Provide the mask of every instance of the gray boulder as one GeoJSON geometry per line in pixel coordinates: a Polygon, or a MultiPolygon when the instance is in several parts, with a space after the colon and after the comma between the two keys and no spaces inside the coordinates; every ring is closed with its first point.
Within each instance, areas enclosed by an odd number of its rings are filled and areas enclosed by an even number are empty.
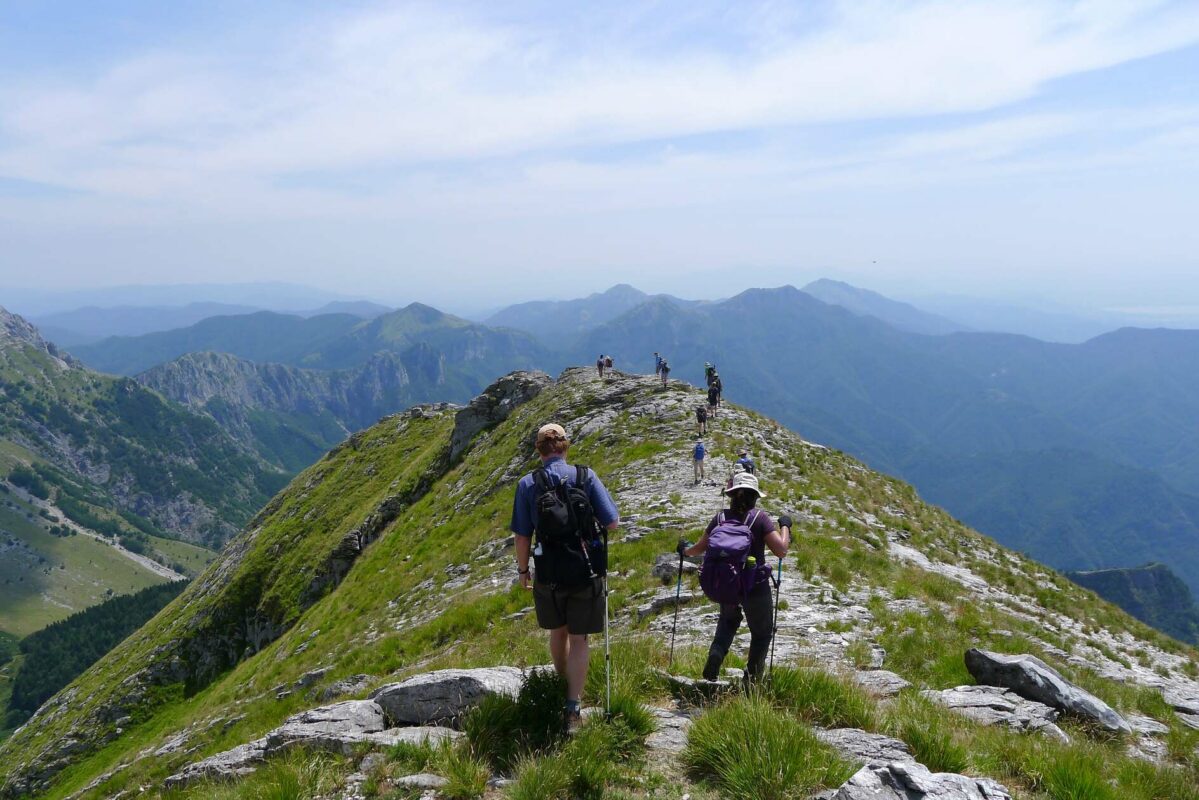
{"type": "Polygon", "coordinates": [[[266,758],[266,739],[259,739],[209,757],[189,765],[179,772],[167,778],[165,784],[167,789],[182,788],[194,782],[206,779],[233,779],[253,773],[266,758]]]}
{"type": "Polygon", "coordinates": [[[507,419],[513,410],[532,399],[553,382],[544,372],[514,372],[499,379],[457,413],[451,439],[450,461],[455,460],[463,452],[477,434],[507,419]]]}
{"type": "Polygon", "coordinates": [[[1132,729],[1124,719],[1100,699],[1071,683],[1037,657],[1027,654],[1013,656],[970,648],[965,655],[966,668],[980,684],[1003,687],[1011,690],[1020,696],[1093,721],[1108,731],[1130,733],[1132,729]]]}
{"type": "Polygon", "coordinates": [[[656,730],[646,738],[646,747],[652,751],[661,751],[671,753],[681,752],[686,747],[688,732],[692,722],[690,717],[683,713],[661,708],[649,708],[655,718],[656,730]]]}
{"type": "Polygon", "coordinates": [[[837,729],[814,729],[817,738],[834,748],[844,759],[866,766],[881,766],[895,762],[911,762],[915,761],[907,744],[900,740],[854,728],[841,728],[837,729]]]}
{"type": "Polygon", "coordinates": [[[989,779],[979,779],[951,773],[933,773],[919,763],[892,763],[880,766],[865,766],[832,795],[832,800],[1011,800],[1011,795],[1003,786],[989,779]]]}
{"type": "Polygon", "coordinates": [[[489,695],[502,694],[514,697],[518,694],[524,675],[523,671],[514,667],[492,667],[475,669],[447,669],[415,676],[399,683],[385,685],[372,693],[369,698],[379,703],[391,724],[399,726],[458,721],[467,712],[489,695]]]}
{"type": "Polygon", "coordinates": [[[377,703],[367,700],[352,700],[304,711],[290,717],[280,726],[266,735],[266,751],[272,753],[293,746],[302,746],[308,749],[326,750],[349,755],[358,744],[371,741],[370,735],[380,733],[387,727],[382,708],[377,703]]]}
{"type": "Polygon", "coordinates": [[[1023,698],[1013,692],[994,686],[975,686],[967,685],[945,690],[924,690],[922,695],[980,723],[988,725],[1002,725],[1021,731],[1037,731],[1063,742],[1069,742],[1068,736],[1055,724],[1060,712],[1044,704],[1023,698]]]}

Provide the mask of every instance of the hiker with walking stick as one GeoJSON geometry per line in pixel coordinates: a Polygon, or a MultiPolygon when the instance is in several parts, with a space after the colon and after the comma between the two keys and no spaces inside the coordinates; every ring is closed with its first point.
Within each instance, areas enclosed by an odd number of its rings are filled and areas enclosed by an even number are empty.
{"type": "Polygon", "coordinates": [[[589,658],[588,634],[605,633],[605,659],[609,658],[607,635],[607,534],[619,525],[619,512],[599,477],[585,467],[568,465],[565,459],[570,443],[562,426],[550,423],[539,428],[535,444],[542,466],[520,479],[515,495],[510,528],[514,535],[518,577],[523,589],[532,589],[536,617],[540,627],[549,630],[549,649],[556,672],[566,679],[567,690],[563,719],[568,733],[580,726],[580,697],[585,684],[589,658]]]}
{"type": "Polygon", "coordinates": [[[751,639],[745,676],[747,684],[763,675],[772,640],[775,617],[773,606],[777,599],[772,590],[771,568],[766,559],[766,548],[780,559],[786,555],[791,541],[791,519],[781,516],[778,527],[768,514],[756,508],[757,501],[764,495],[754,474],[742,471],[734,474],[730,486],[724,490],[730,505],[712,519],[702,537],[694,545],[680,540],[678,551],[681,557],[704,554],[699,580],[705,595],[721,606],[715,633],[703,671],[703,678],[712,681],[719,678],[721,667],[744,618],[750,627],[751,639]]]}

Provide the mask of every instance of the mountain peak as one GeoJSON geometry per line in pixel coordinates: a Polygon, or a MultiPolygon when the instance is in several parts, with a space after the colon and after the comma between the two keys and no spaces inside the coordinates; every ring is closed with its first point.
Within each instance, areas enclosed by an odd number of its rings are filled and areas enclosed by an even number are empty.
{"type": "Polygon", "coordinates": [[[859,316],[874,317],[896,328],[910,332],[931,335],[939,335],[968,330],[965,326],[948,319],[919,309],[909,304],[894,300],[876,292],[851,285],[845,282],[827,278],[821,278],[806,285],[802,291],[826,304],[840,306],[859,316]]]}
{"type": "Polygon", "coordinates": [[[19,315],[13,313],[0,306],[0,350],[12,346],[30,346],[48,355],[57,361],[63,367],[76,365],[74,360],[52,343],[44,339],[36,327],[19,315]]]}

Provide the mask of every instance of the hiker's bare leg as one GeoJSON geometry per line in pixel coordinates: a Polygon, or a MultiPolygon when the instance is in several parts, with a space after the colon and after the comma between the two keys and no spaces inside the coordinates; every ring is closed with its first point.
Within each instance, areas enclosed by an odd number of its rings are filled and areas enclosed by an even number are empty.
{"type": "Polygon", "coordinates": [[[550,631],[549,647],[552,661],[556,672],[560,675],[565,677],[567,673],[568,639],[569,636],[567,626],[563,626],[550,631]]]}
{"type": "Polygon", "coordinates": [[[587,635],[578,635],[570,634],[567,656],[566,672],[567,682],[567,700],[579,701],[585,683],[589,659],[589,644],[587,635]]]}

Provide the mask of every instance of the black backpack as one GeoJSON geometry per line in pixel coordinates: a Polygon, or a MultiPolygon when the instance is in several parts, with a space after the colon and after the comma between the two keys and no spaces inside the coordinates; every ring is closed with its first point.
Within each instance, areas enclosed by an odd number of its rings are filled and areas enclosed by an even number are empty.
{"type": "Polygon", "coordinates": [[[586,489],[589,478],[589,469],[577,465],[574,485],[567,485],[566,480],[551,480],[544,466],[533,472],[538,516],[536,531],[537,546],[534,551],[534,562],[538,581],[552,586],[573,587],[587,584],[594,578],[605,577],[607,564],[607,531],[596,520],[586,489]]]}

